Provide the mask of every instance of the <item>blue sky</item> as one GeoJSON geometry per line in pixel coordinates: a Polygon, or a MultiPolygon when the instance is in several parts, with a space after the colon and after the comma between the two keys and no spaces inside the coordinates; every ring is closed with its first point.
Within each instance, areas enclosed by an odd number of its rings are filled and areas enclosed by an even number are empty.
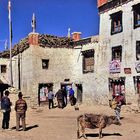
{"type": "MultiPolygon", "coordinates": [[[[59,36],[67,36],[68,27],[69,28],[71,28],[71,32],[77,31],[82,33],[81,37],[83,38],[98,34],[99,30],[99,18],[97,6],[97,1],[95,0],[11,0],[11,14],[12,18],[13,38],[13,45],[17,43],[23,38],[27,36],[32,30],[31,25],[32,14],[35,13],[36,17],[36,21],[37,23],[36,32],[37,32],[41,34],[49,34],[59,36]]],[[[8,0],[0,0],[0,51],[4,50],[4,43],[6,39],[9,40],[9,36],[8,15],[8,0]]]]}

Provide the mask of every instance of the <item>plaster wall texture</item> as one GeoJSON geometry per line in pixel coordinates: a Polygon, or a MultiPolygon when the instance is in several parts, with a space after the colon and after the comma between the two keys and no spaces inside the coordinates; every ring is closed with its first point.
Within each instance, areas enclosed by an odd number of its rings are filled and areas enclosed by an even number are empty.
{"type": "MultiPolygon", "coordinates": [[[[131,101],[131,97],[135,98],[135,91],[134,87],[133,76],[135,76],[140,75],[136,72],[135,68],[136,56],[136,41],[139,41],[140,39],[140,28],[133,29],[133,12],[132,7],[133,5],[138,3],[138,1],[134,0],[135,1],[128,2],[128,3],[113,9],[100,15],[100,34],[99,32],[100,38],[100,44],[101,46],[105,46],[105,52],[106,58],[104,62],[106,63],[105,65],[107,66],[111,60],[112,51],[111,53],[112,46],[113,47],[122,45],[122,53],[121,72],[118,74],[117,75],[118,77],[126,77],[125,84],[126,91],[126,95],[127,101],[131,101]],[[116,33],[118,34],[111,35],[111,20],[110,15],[119,11],[122,11],[122,17],[123,31],[120,33],[116,33]],[[124,68],[131,68],[131,74],[125,74],[124,72],[124,68]]],[[[109,72],[107,70],[104,74],[108,75],[108,77],[115,77],[116,75],[114,74],[115,75],[109,74],[109,72]]]]}
{"type": "Polygon", "coordinates": [[[9,60],[9,59],[4,58],[0,58],[0,65],[6,65],[7,66],[6,69],[6,73],[0,73],[0,78],[2,81],[2,82],[6,84],[7,83],[9,83],[9,79],[8,81],[9,77],[8,73],[9,71],[9,67],[8,66],[10,61],[9,60]]]}

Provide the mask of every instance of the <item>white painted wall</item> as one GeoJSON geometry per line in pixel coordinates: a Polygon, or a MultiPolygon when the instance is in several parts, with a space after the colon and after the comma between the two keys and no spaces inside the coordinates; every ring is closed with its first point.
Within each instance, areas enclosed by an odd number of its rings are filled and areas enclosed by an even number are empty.
{"type": "Polygon", "coordinates": [[[140,28],[134,29],[133,28],[133,16],[132,5],[139,3],[139,1],[138,0],[134,0],[123,5],[112,9],[104,13],[100,14],[100,34],[99,32],[100,38],[100,44],[105,50],[105,52],[106,58],[104,62],[106,66],[106,71],[104,71],[104,75],[108,75],[108,77],[113,77],[111,76],[113,75],[109,74],[108,67],[109,61],[111,61],[111,48],[117,46],[121,45],[122,47],[122,56],[121,69],[121,73],[118,74],[118,77],[122,77],[120,76],[126,77],[126,81],[125,85],[126,89],[126,97],[128,102],[132,102],[130,99],[131,95],[135,98],[133,95],[135,94],[133,78],[133,76],[140,75],[136,72],[135,68],[136,56],[136,41],[139,40],[140,40],[140,28]],[[123,13],[122,18],[123,28],[123,32],[117,34],[111,35],[111,23],[110,14],[117,12],[121,10],[123,13]],[[124,68],[131,68],[132,74],[125,74],[124,72],[124,68]]]}

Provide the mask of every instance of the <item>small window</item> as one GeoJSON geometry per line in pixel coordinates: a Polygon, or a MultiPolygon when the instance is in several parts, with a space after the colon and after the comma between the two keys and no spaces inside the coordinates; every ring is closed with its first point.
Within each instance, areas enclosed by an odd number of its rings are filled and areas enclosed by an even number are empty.
{"type": "Polygon", "coordinates": [[[112,47],[112,61],[115,60],[120,60],[121,63],[122,57],[122,46],[118,46],[116,47],[112,47]]]}
{"type": "Polygon", "coordinates": [[[122,12],[120,11],[116,13],[115,13],[111,15],[110,14],[111,20],[111,35],[122,32],[123,27],[122,26],[122,12]]]}
{"type": "Polygon", "coordinates": [[[82,52],[83,56],[83,73],[93,72],[94,70],[94,50],[86,50],[88,51],[84,51],[82,52]]]}
{"type": "Polygon", "coordinates": [[[134,5],[133,8],[134,22],[134,29],[138,27],[140,27],[140,4],[136,4],[138,5],[134,5]]]}
{"type": "Polygon", "coordinates": [[[49,65],[49,59],[42,59],[42,68],[44,69],[48,69],[49,65]]]}
{"type": "Polygon", "coordinates": [[[6,73],[6,65],[1,65],[1,73],[6,73]]]}
{"type": "Polygon", "coordinates": [[[140,94],[140,76],[133,76],[134,85],[135,89],[135,93],[138,94],[140,94]]]}
{"type": "Polygon", "coordinates": [[[137,41],[136,44],[136,60],[140,60],[140,41],[137,41]]]}

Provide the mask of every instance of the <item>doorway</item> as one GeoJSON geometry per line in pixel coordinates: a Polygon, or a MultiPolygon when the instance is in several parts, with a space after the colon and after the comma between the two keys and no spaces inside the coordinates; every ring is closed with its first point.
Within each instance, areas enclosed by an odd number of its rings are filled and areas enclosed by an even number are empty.
{"type": "Polygon", "coordinates": [[[77,101],[78,103],[82,103],[83,97],[83,89],[82,84],[76,84],[77,90],[77,101]]]}
{"type": "Polygon", "coordinates": [[[39,83],[38,90],[38,102],[40,106],[40,104],[44,104],[48,103],[48,93],[51,88],[53,91],[53,83],[39,83]]]}

